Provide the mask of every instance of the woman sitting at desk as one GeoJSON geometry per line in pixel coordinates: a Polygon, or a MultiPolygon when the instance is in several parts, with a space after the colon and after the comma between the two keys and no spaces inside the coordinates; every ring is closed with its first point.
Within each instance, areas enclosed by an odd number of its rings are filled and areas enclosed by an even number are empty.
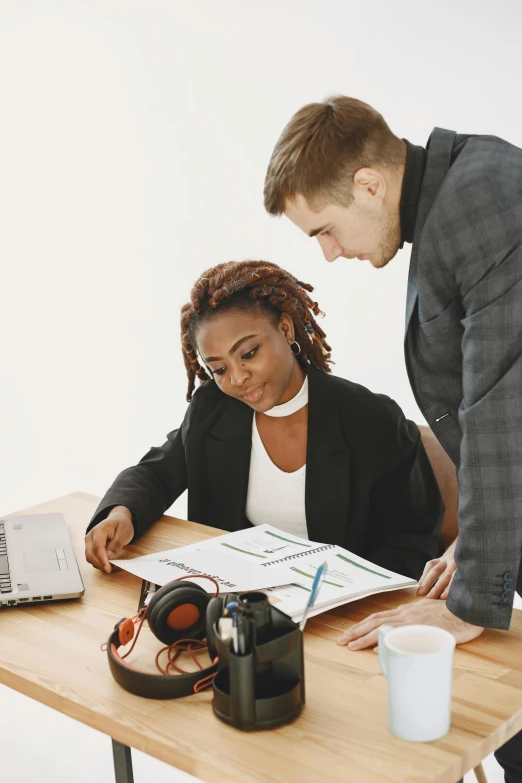
{"type": "Polygon", "coordinates": [[[171,432],[162,447],[151,449],[138,464],[120,473],[100,504],[87,530],[86,559],[95,567],[110,572],[109,558],[117,558],[125,545],[142,535],[188,487],[188,519],[230,532],[266,522],[288,532],[320,542],[340,545],[385,568],[419,579],[427,561],[441,554],[440,529],[444,506],[416,424],[406,420],[397,403],[349,381],[329,374],[330,348],[314,316],[321,312],[307,293],[314,289],[270,262],[228,262],[207,270],[195,285],[181,315],[182,346],[189,383],[187,399],[191,402],[180,428],[171,432]],[[194,393],[196,376],[202,384],[194,393]]]}

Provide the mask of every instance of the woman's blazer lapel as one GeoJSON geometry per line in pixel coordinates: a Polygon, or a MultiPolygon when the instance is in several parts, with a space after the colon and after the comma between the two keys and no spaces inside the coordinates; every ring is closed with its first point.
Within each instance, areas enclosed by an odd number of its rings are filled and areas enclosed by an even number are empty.
{"type": "Polygon", "coordinates": [[[226,397],[224,412],[207,433],[205,440],[206,455],[209,472],[211,506],[208,510],[210,516],[219,521],[222,529],[233,531],[243,529],[246,525],[245,513],[250,465],[252,434],[253,410],[240,401],[226,397]]]}
{"type": "MultiPolygon", "coordinates": [[[[309,383],[309,406],[305,502],[308,532],[310,539],[327,543],[337,543],[346,539],[346,529],[348,524],[349,486],[349,451],[343,436],[337,400],[332,392],[329,376],[311,367],[308,371],[309,383]]],[[[208,516],[223,529],[233,531],[246,527],[246,505],[251,453],[253,410],[238,400],[226,397],[223,413],[205,434],[206,459],[209,471],[210,494],[208,516]]]]}
{"type": "Polygon", "coordinates": [[[337,401],[334,396],[327,375],[311,367],[308,373],[309,381],[309,403],[307,457],[305,501],[308,533],[311,540],[327,543],[338,543],[346,540],[346,529],[348,522],[349,488],[349,452],[343,435],[337,401]]]}

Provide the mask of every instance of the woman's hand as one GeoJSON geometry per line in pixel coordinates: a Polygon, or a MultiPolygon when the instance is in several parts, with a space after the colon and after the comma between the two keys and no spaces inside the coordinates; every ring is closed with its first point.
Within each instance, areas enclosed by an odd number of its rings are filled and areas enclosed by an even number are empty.
{"type": "Polygon", "coordinates": [[[87,535],[85,539],[85,555],[88,562],[98,569],[110,573],[112,569],[109,559],[116,559],[123,548],[132,540],[134,533],[131,510],[124,506],[117,506],[112,509],[107,518],[96,525],[87,535]]]}
{"type": "Polygon", "coordinates": [[[457,540],[457,537],[443,555],[439,558],[428,561],[426,565],[420,581],[420,585],[417,591],[417,595],[429,598],[437,598],[446,599],[448,595],[453,576],[457,568],[454,556],[457,540]]]}

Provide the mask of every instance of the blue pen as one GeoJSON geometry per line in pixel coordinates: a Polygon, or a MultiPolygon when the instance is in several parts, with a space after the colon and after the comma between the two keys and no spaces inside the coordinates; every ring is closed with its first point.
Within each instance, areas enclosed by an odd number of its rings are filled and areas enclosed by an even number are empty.
{"type": "Polygon", "coordinates": [[[310,595],[299,626],[299,630],[303,631],[310,610],[314,604],[327,571],[327,562],[325,561],[322,565],[318,567],[314,579],[310,595]]]}
{"type": "Polygon", "coordinates": [[[237,615],[238,609],[238,601],[230,601],[225,607],[225,616],[231,614],[233,627],[232,628],[232,647],[235,654],[239,653],[238,644],[238,619],[237,615]]]}

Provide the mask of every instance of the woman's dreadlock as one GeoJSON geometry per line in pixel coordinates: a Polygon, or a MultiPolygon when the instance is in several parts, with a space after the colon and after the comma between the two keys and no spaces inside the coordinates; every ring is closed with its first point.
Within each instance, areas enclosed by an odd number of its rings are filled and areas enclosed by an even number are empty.
{"type": "Polygon", "coordinates": [[[183,353],[188,379],[187,401],[191,400],[197,375],[202,383],[211,379],[199,362],[195,334],[198,326],[218,308],[222,311],[228,309],[262,308],[275,314],[285,312],[291,316],[301,351],[298,358],[303,367],[313,366],[324,372],[330,372],[329,362],[331,348],[326,342],[326,335],[313,317],[323,313],[307,293],[313,291],[313,286],[299,281],[275,264],[261,261],[225,262],[207,270],[192,288],[190,302],[184,305],[181,312],[181,334],[183,353]]]}

